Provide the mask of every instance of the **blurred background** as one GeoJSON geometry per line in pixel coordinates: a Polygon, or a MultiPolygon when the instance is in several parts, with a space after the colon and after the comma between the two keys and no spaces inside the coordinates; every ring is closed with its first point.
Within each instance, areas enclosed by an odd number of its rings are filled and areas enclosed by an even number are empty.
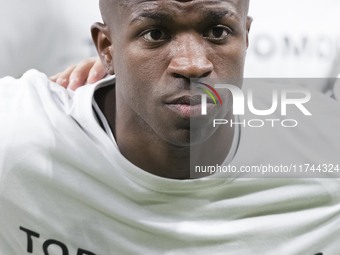
{"type": "Polygon", "coordinates": [[[250,46],[247,53],[245,76],[252,78],[256,77],[261,78],[322,78],[312,84],[300,84],[314,89],[327,93],[332,89],[336,77],[340,71],[340,0],[251,0],[250,14],[254,19],[250,34],[250,46]]]}
{"type": "Polygon", "coordinates": [[[96,52],[91,40],[90,27],[95,21],[101,21],[98,5],[98,0],[12,0],[0,0],[0,77],[7,75],[19,77],[26,71],[33,68],[37,69],[49,75],[54,74],[83,59],[92,56],[96,56],[96,52]]]}

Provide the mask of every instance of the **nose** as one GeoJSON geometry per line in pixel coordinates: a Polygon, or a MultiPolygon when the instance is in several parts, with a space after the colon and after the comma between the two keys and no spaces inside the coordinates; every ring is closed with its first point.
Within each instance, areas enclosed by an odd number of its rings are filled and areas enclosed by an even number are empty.
{"type": "Polygon", "coordinates": [[[193,78],[201,78],[209,76],[213,70],[213,66],[212,62],[208,58],[207,53],[207,49],[204,41],[202,37],[192,36],[182,36],[177,39],[175,44],[171,53],[171,60],[168,67],[168,71],[175,77],[186,78],[188,79],[193,78]]]}

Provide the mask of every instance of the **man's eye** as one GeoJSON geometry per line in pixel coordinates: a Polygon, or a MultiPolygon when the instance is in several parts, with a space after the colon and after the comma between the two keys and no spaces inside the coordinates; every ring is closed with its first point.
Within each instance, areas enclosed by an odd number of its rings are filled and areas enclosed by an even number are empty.
{"type": "Polygon", "coordinates": [[[164,31],[157,29],[153,29],[155,30],[151,30],[144,34],[143,37],[146,41],[153,42],[158,42],[166,40],[170,38],[170,36],[166,33],[164,31]]]}
{"type": "Polygon", "coordinates": [[[227,28],[223,26],[215,26],[208,30],[208,32],[202,35],[205,37],[205,38],[213,40],[222,40],[226,38],[230,33],[230,29],[227,28]]]}

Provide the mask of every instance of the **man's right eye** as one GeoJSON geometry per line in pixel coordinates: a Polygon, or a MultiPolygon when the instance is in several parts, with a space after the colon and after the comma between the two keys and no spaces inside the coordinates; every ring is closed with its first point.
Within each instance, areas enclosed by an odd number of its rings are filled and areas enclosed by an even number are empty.
{"type": "Polygon", "coordinates": [[[150,30],[143,35],[143,39],[149,42],[161,42],[170,39],[170,36],[166,33],[163,31],[159,29],[152,29],[154,30],[150,30]]]}

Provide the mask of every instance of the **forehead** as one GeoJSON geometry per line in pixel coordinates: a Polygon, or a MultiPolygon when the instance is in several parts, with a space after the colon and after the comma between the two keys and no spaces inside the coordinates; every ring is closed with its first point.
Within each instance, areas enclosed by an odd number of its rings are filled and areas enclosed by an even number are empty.
{"type": "Polygon", "coordinates": [[[199,4],[200,5],[211,5],[227,3],[235,4],[236,5],[240,3],[244,3],[248,1],[246,0],[114,0],[119,2],[122,6],[131,6],[138,5],[151,4],[155,5],[160,4],[176,4],[180,6],[187,6],[199,4]]]}
{"type": "Polygon", "coordinates": [[[203,11],[208,11],[213,12],[219,11],[227,13],[234,16],[243,16],[247,14],[248,7],[247,0],[117,0],[120,1],[120,13],[123,14],[124,13],[125,18],[130,18],[135,19],[143,13],[158,11],[166,12],[178,15],[179,14],[188,15],[197,14],[203,11]]]}

